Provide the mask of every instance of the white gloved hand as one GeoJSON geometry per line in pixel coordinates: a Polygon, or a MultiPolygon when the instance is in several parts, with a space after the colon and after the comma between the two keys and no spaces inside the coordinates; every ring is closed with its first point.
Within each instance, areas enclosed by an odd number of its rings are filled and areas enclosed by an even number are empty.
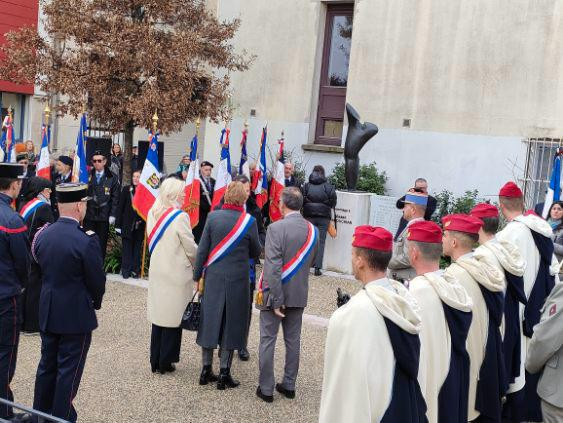
{"type": "Polygon", "coordinates": [[[109,223],[110,225],[114,225],[116,220],[115,217],[111,216],[109,218],[109,223]]]}
{"type": "Polygon", "coordinates": [[[119,234],[121,234],[121,229],[119,228],[115,228],[115,232],[119,234]]]}

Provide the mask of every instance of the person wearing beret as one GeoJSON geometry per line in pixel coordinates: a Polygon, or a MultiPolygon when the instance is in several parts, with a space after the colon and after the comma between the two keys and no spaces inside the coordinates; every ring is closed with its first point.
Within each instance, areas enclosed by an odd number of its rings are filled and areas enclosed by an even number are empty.
{"type": "Polygon", "coordinates": [[[474,257],[479,261],[483,261],[496,268],[505,276],[506,292],[505,296],[504,317],[503,345],[505,369],[511,389],[519,390],[523,387],[525,379],[524,365],[526,348],[522,344],[523,338],[520,309],[524,307],[527,302],[524,290],[524,282],[523,277],[526,265],[520,251],[514,243],[505,239],[500,240],[495,236],[499,226],[499,212],[496,206],[486,203],[479,203],[470,211],[470,215],[481,220],[484,224],[479,231],[479,247],[474,250],[474,257]]]}
{"type": "Polygon", "coordinates": [[[403,217],[408,222],[405,228],[394,243],[393,250],[393,254],[388,266],[389,270],[389,277],[404,283],[415,277],[416,273],[412,267],[409,260],[406,235],[408,231],[408,227],[418,221],[424,221],[424,214],[426,209],[428,198],[426,194],[417,192],[411,189],[405,196],[403,211],[403,217]]]}
{"type": "Polygon", "coordinates": [[[99,151],[95,151],[92,157],[93,168],[91,172],[88,185],[89,189],[89,198],[84,225],[85,228],[93,231],[98,235],[103,258],[105,258],[110,225],[115,223],[119,201],[120,191],[120,185],[119,176],[113,173],[107,166],[107,158],[99,151]]]}
{"type": "Polygon", "coordinates": [[[467,292],[455,278],[445,274],[440,268],[440,261],[442,254],[442,230],[436,223],[429,221],[419,221],[409,226],[407,237],[410,262],[418,275],[409,282],[409,291],[419,304],[422,323],[420,335],[421,345],[421,360],[427,364],[420,367],[418,375],[420,386],[428,408],[427,416],[430,423],[466,423],[468,410],[469,370],[470,362],[466,347],[466,342],[472,318],[472,301],[467,292]]]}
{"type": "Polygon", "coordinates": [[[98,325],[95,310],[100,310],[105,290],[105,276],[98,236],[92,231],[86,230],[80,226],[80,222],[84,219],[88,197],[88,186],[84,184],[62,184],[57,187],[56,194],[59,206],[60,217],[55,223],[45,226],[38,231],[32,245],[32,253],[41,270],[42,278],[39,312],[39,319],[41,339],[41,356],[36,376],[33,408],[71,422],[77,421],[77,414],[72,402],[77,393],[92,338],[92,332],[98,325]]]}
{"type": "Polygon", "coordinates": [[[387,264],[391,258],[393,235],[381,227],[361,226],[355,228],[352,244],[352,266],[355,277],[364,287],[344,305],[335,311],[329,322],[325,350],[324,372],[319,423],[364,422],[426,422],[426,406],[417,378],[419,367],[426,364],[420,360],[420,339],[421,321],[416,301],[402,284],[386,278],[387,264]]]}
{"type": "MultiPolygon", "coordinates": [[[[0,167],[0,307],[0,397],[10,401],[14,399],[10,386],[16,367],[20,328],[20,322],[21,290],[27,285],[29,264],[29,244],[26,225],[18,214],[12,209],[11,204],[18,196],[21,188],[24,169],[22,165],[1,162],[0,167]]],[[[14,417],[12,408],[5,405],[0,405],[0,419],[10,419],[14,417]]]]}
{"type": "Polygon", "coordinates": [[[554,247],[552,239],[552,229],[548,222],[533,213],[524,213],[524,200],[522,191],[514,182],[509,181],[499,190],[499,209],[508,223],[497,235],[498,241],[508,241],[516,245],[525,263],[523,278],[526,304],[519,306],[523,337],[522,342],[520,366],[521,370],[519,377],[509,388],[507,399],[503,411],[503,417],[509,421],[542,421],[540,398],[536,391],[539,375],[533,375],[525,372],[523,366],[525,362],[527,353],[526,348],[533,334],[533,328],[540,320],[541,308],[554,285],[558,280],[559,264],[554,254],[554,247]]]}
{"type": "Polygon", "coordinates": [[[203,161],[200,166],[200,178],[201,182],[200,187],[200,199],[199,222],[193,229],[193,233],[196,243],[199,244],[209,212],[210,214],[215,184],[215,179],[210,176],[213,168],[213,164],[207,161],[203,161]]]}
{"type": "Polygon", "coordinates": [[[288,187],[281,192],[280,208],[283,218],[271,224],[266,232],[265,257],[263,275],[259,283],[259,297],[256,306],[260,311],[259,380],[257,396],[266,402],[272,402],[274,389],[289,399],[295,398],[295,387],[299,366],[302,320],[304,309],[307,305],[309,286],[309,270],[319,249],[319,238],[318,229],[310,222],[304,219],[300,212],[303,205],[303,196],[298,187],[288,187]],[[283,328],[283,333],[286,349],[283,381],[276,384],[274,373],[274,353],[280,324],[283,328]],[[294,263],[293,275],[285,278],[283,270],[290,263],[294,263]]]}
{"type": "MultiPolygon", "coordinates": [[[[55,219],[51,207],[51,198],[52,186],[51,181],[38,177],[31,177],[28,187],[28,192],[25,194],[23,206],[19,210],[20,215],[25,222],[28,229],[28,239],[31,244],[37,231],[47,223],[53,223],[55,219]]],[[[25,333],[35,333],[39,332],[39,298],[41,290],[41,273],[38,265],[32,258],[30,268],[28,284],[22,294],[23,316],[22,331],[25,333]]]]}
{"type": "Polygon", "coordinates": [[[16,157],[17,163],[23,165],[24,169],[24,172],[22,180],[22,187],[19,195],[16,201],[16,210],[19,210],[22,205],[24,198],[23,197],[28,190],[28,186],[29,184],[30,178],[35,176],[35,172],[28,157],[27,153],[19,153],[16,157]]]}
{"type": "Polygon", "coordinates": [[[73,160],[71,157],[64,155],[60,155],[55,165],[56,172],[57,174],[55,180],[55,185],[58,185],[62,183],[67,183],[71,182],[72,171],[73,165],[73,160]]]}
{"type": "Polygon", "coordinates": [[[506,392],[507,384],[503,359],[502,342],[500,331],[503,316],[505,281],[504,274],[496,268],[482,261],[476,261],[472,251],[479,238],[479,231],[483,223],[477,218],[463,214],[446,215],[442,220],[444,232],[443,241],[443,253],[452,259],[452,264],[445,270],[445,276],[457,279],[467,292],[473,303],[472,318],[467,339],[467,349],[470,359],[468,407],[468,421],[501,422],[501,402],[506,392]]]}

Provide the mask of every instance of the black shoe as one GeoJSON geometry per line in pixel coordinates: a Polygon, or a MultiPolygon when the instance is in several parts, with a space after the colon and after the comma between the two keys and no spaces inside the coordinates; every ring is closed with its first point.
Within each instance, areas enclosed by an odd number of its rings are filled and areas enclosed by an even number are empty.
{"type": "Polygon", "coordinates": [[[278,383],[277,385],[276,383],[276,391],[283,395],[287,398],[290,399],[294,399],[295,397],[295,390],[289,390],[285,388],[284,388],[282,384],[278,383]]]}
{"type": "Polygon", "coordinates": [[[175,371],[176,369],[174,365],[173,364],[170,364],[166,367],[158,369],[160,370],[158,371],[162,374],[168,373],[167,372],[171,373],[175,371]]]}
{"type": "Polygon", "coordinates": [[[210,364],[205,366],[204,365],[200,376],[199,383],[201,385],[206,385],[211,382],[216,382],[218,381],[218,377],[212,372],[212,368],[210,364]]]}
{"type": "Polygon", "coordinates": [[[227,388],[235,388],[239,386],[240,382],[236,380],[235,380],[231,377],[230,370],[229,368],[225,369],[220,369],[220,373],[218,378],[217,387],[218,390],[224,390],[227,388]]]}
{"type": "Polygon", "coordinates": [[[157,373],[155,372],[159,371],[158,365],[152,365],[151,363],[151,369],[152,373],[157,373]]]}
{"type": "Polygon", "coordinates": [[[131,274],[122,274],[123,279],[129,279],[130,275],[131,274]]]}
{"type": "Polygon", "coordinates": [[[130,275],[132,278],[137,279],[139,278],[139,274],[136,272],[131,272],[131,275],[130,275]]]}
{"type": "Polygon", "coordinates": [[[314,272],[314,276],[322,276],[322,273],[320,269],[319,268],[315,268],[314,272]]]}
{"type": "Polygon", "coordinates": [[[256,392],[256,396],[263,400],[264,402],[271,403],[273,402],[273,395],[271,396],[263,394],[259,386],[258,385],[256,392]]]}
{"type": "Polygon", "coordinates": [[[245,348],[242,349],[238,351],[239,359],[242,361],[248,361],[250,357],[250,355],[247,349],[245,348]]]}

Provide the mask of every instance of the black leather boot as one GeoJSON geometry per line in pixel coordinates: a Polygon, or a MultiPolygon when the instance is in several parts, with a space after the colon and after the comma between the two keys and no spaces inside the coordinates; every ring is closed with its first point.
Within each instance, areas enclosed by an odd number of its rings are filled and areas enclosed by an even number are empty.
{"type": "Polygon", "coordinates": [[[246,347],[238,351],[239,359],[242,361],[248,361],[250,357],[250,355],[246,347]]]}
{"type": "Polygon", "coordinates": [[[226,369],[221,368],[220,373],[218,378],[217,387],[218,390],[224,390],[227,388],[235,388],[239,386],[240,382],[232,378],[230,372],[230,368],[224,368],[226,369]]]}
{"type": "Polygon", "coordinates": [[[199,381],[200,386],[201,385],[206,385],[209,383],[218,381],[218,377],[213,373],[211,365],[205,365],[207,366],[203,366],[199,381]]]}

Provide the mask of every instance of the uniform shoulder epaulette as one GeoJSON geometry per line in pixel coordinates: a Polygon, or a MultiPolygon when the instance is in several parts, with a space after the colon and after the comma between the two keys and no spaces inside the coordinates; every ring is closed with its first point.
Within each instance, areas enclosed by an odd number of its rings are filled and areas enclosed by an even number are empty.
{"type": "Polygon", "coordinates": [[[94,231],[85,229],[85,228],[81,226],[79,227],[81,231],[85,233],[86,235],[91,236],[93,236],[97,234],[94,231]]]}

